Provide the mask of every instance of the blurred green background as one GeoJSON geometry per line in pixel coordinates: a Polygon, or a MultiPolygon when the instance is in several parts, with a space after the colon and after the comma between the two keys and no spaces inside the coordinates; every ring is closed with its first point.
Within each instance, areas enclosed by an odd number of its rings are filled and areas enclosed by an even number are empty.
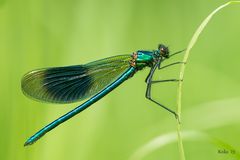
{"type": "MultiPolygon", "coordinates": [[[[64,105],[46,104],[37,102],[27,98],[22,94],[20,84],[21,78],[27,71],[38,68],[81,64],[106,57],[121,54],[129,54],[139,49],[155,49],[159,43],[167,44],[172,52],[186,48],[194,32],[203,19],[218,6],[226,2],[222,0],[214,1],[204,0],[200,1],[194,0],[175,1],[171,0],[124,0],[120,1],[114,0],[71,0],[67,1],[47,0],[38,1],[30,0],[0,0],[0,70],[1,74],[0,93],[0,160],[63,160],[67,159],[76,160],[127,160],[142,146],[159,136],[176,132],[176,119],[166,111],[145,99],[145,93],[146,85],[144,81],[149,69],[140,72],[110,94],[79,115],[53,130],[35,144],[29,147],[22,147],[26,139],[51,121],[82,103],[64,105]]],[[[183,139],[186,159],[206,159],[213,160],[230,159],[239,159],[240,141],[240,76],[239,72],[240,48],[239,42],[240,38],[240,5],[232,5],[219,12],[208,25],[193,48],[187,65],[183,87],[182,126],[182,131],[194,131],[203,133],[212,139],[218,139],[217,144],[208,139],[195,136],[183,139]],[[233,149],[236,153],[220,154],[219,150],[228,150],[233,149]]],[[[156,84],[153,89],[154,98],[175,110],[176,106],[177,84],[156,84]]],[[[174,142],[158,148],[140,159],[148,160],[165,159],[179,159],[178,146],[176,140],[174,142]]],[[[179,65],[157,73],[154,79],[178,78],[179,65]]],[[[181,54],[168,61],[167,63],[181,60],[181,54]]]]}

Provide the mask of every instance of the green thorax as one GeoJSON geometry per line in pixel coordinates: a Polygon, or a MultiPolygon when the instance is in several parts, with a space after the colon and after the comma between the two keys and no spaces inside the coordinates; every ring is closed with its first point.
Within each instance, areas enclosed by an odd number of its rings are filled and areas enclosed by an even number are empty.
{"type": "Polygon", "coordinates": [[[154,51],[137,51],[136,68],[137,66],[138,70],[140,70],[147,66],[151,67],[155,62],[154,53],[154,51]]]}

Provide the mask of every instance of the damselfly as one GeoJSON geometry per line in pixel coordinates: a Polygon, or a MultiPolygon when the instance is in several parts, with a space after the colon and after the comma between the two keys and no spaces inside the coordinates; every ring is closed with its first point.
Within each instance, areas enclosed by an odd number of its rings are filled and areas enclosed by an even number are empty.
{"type": "Polygon", "coordinates": [[[183,62],[177,62],[161,67],[161,63],[168,58],[183,51],[180,51],[170,55],[168,48],[160,43],[157,50],[150,51],[140,50],[128,55],[119,55],[99,60],[82,65],[48,68],[33,70],[23,76],[21,83],[22,91],[27,96],[40,101],[54,103],[67,103],[76,102],[88,98],[88,100],[74,109],[57,119],[40,130],[27,140],[24,145],[29,145],[35,142],[45,134],[56,127],[90,106],[99,100],[132,76],[137,72],[146,67],[150,67],[150,71],[146,79],[147,86],[146,93],[146,98],[174,114],[177,119],[178,115],[172,110],[151,98],[151,87],[153,83],[179,81],[178,79],[170,79],[153,81],[152,78],[156,69],[163,69],[173,65],[179,64],[183,62]]]}

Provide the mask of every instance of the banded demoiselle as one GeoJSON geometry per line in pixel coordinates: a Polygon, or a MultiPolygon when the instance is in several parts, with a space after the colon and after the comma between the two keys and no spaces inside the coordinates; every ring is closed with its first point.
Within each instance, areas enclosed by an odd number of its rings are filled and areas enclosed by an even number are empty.
{"type": "Polygon", "coordinates": [[[172,79],[153,81],[152,78],[156,69],[163,69],[173,65],[183,63],[181,62],[177,62],[161,67],[161,63],[166,59],[183,51],[179,51],[169,56],[169,48],[164,45],[160,44],[157,50],[150,51],[140,50],[127,55],[120,55],[107,58],[81,65],[47,68],[34,70],[29,72],[23,76],[21,83],[22,90],[25,95],[36,100],[53,103],[62,103],[60,104],[75,102],[89,98],[87,101],[52,122],[40,130],[32,136],[25,142],[24,146],[31,145],[48,132],[87,108],[102,98],[125,81],[133,76],[137,72],[147,67],[150,67],[150,71],[146,79],[147,86],[146,93],[146,98],[172,113],[177,119],[178,115],[174,111],[151,98],[151,87],[153,83],[179,81],[178,79],[172,79]]]}

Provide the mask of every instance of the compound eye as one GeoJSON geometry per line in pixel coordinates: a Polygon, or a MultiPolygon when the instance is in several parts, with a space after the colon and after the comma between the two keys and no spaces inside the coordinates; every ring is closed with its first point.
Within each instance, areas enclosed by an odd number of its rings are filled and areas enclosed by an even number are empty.
{"type": "Polygon", "coordinates": [[[165,48],[161,47],[163,48],[160,48],[160,51],[164,53],[165,53],[165,48]]]}
{"type": "Polygon", "coordinates": [[[158,48],[160,52],[160,54],[164,57],[168,58],[169,56],[169,52],[168,47],[164,46],[166,45],[160,44],[158,48]]]}
{"type": "Polygon", "coordinates": [[[166,52],[168,49],[165,45],[161,44],[160,44],[158,48],[161,52],[166,52]]]}

